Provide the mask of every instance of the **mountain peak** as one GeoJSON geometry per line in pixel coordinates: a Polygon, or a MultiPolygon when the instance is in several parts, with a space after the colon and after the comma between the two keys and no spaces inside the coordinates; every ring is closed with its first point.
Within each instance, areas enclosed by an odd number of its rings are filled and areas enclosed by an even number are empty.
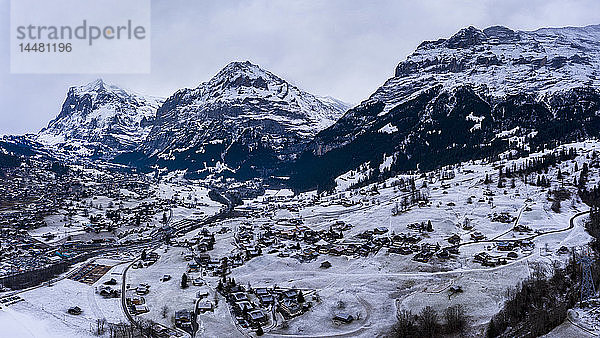
{"type": "Polygon", "coordinates": [[[107,85],[106,84],[101,77],[96,79],[84,85],[77,87],[82,91],[99,91],[105,89],[107,85]]]}
{"type": "Polygon", "coordinates": [[[259,66],[248,61],[235,61],[228,64],[222,69],[209,81],[209,85],[214,86],[220,86],[232,88],[239,87],[253,87],[265,89],[267,88],[267,82],[274,81],[280,82],[284,81],[259,66]]]}
{"type": "Polygon", "coordinates": [[[300,144],[335,122],[347,110],[347,105],[339,100],[319,97],[304,91],[250,61],[236,61],[228,64],[207,82],[202,83],[194,89],[181,89],[167,99],[157,112],[156,122],[141,150],[147,154],[172,159],[172,150],[181,153],[190,149],[204,149],[200,153],[207,155],[194,155],[197,163],[207,162],[211,167],[215,159],[227,157],[228,147],[224,148],[218,157],[206,151],[205,147],[214,148],[216,143],[229,142],[236,144],[235,151],[240,151],[241,147],[249,150],[264,149],[276,158],[291,156],[300,144]],[[292,145],[289,149],[285,144],[292,145]]]}
{"type": "Polygon", "coordinates": [[[223,70],[232,71],[246,71],[253,68],[257,68],[260,69],[260,66],[257,65],[253,63],[248,60],[244,61],[233,61],[227,64],[223,69],[223,70]]]}
{"type": "Polygon", "coordinates": [[[483,31],[472,26],[470,26],[460,30],[446,41],[446,46],[449,48],[467,48],[476,45],[480,44],[486,40],[487,38],[483,31]]]}
{"type": "Polygon", "coordinates": [[[143,140],[149,131],[148,121],[154,119],[158,107],[164,99],[141,95],[126,91],[99,78],[84,85],[70,87],[58,116],[39,132],[37,138],[41,143],[54,145],[61,144],[76,147],[80,153],[90,154],[96,151],[110,153],[133,149],[143,140]]]}
{"type": "Polygon", "coordinates": [[[484,29],[483,32],[488,38],[495,39],[502,42],[515,42],[520,40],[519,34],[513,30],[504,26],[491,26],[484,29]]]}

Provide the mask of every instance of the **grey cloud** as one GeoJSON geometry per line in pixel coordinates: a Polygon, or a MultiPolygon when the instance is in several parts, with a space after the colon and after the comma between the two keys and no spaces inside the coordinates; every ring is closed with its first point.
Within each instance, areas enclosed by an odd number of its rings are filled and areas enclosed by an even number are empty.
{"type": "MultiPolygon", "coordinates": [[[[0,25],[0,37],[4,47],[0,55],[1,66],[0,71],[0,134],[34,132],[40,129],[58,112],[68,86],[89,82],[99,76],[108,81],[139,92],[154,95],[167,96],[180,87],[194,87],[207,80],[231,60],[250,60],[315,94],[333,96],[355,104],[365,98],[393,74],[394,67],[422,41],[448,37],[462,27],[473,25],[481,28],[498,24],[525,30],[551,26],[578,26],[600,23],[600,2],[596,0],[544,0],[468,1],[464,0],[398,1],[389,0],[365,1],[332,0],[328,1],[292,1],[262,0],[204,1],[158,0],[152,2],[152,73],[148,75],[9,75],[8,25],[0,25]]],[[[9,0],[0,0],[0,14],[4,22],[8,22],[9,0]]]]}

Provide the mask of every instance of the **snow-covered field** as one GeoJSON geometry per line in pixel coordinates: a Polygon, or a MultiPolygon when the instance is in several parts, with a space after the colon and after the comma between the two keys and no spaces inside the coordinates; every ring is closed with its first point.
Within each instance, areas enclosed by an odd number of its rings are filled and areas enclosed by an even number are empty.
{"type": "MultiPolygon", "coordinates": [[[[462,242],[458,254],[451,258],[439,258],[435,255],[426,263],[413,260],[413,255],[390,253],[385,247],[365,257],[321,254],[314,260],[306,262],[278,254],[296,244],[295,240],[278,239],[280,250],[269,253],[269,248],[263,249],[263,254],[232,270],[231,275],[239,284],[257,287],[281,287],[308,290],[306,299],[314,304],[309,312],[285,322],[278,316],[274,325],[266,328],[266,335],[291,337],[314,336],[347,336],[370,337],[386,333],[395,322],[398,309],[417,313],[427,305],[441,311],[454,304],[463,304],[473,335],[482,335],[489,320],[502,306],[507,291],[529,275],[532,264],[551,264],[564,261],[569,256],[558,252],[562,247],[577,248],[585,245],[590,239],[583,226],[587,215],[574,216],[588,209],[580,200],[572,183],[574,177],[578,177],[586,155],[600,148],[600,143],[588,141],[564,146],[577,148],[581,156],[561,163],[562,182],[557,179],[558,169],[555,165],[542,174],[550,180],[550,188],[528,184],[518,177],[505,179],[504,186],[498,187],[498,165],[510,166],[523,163],[524,159],[508,160],[492,163],[477,161],[444,169],[445,177],[440,172],[390,178],[384,183],[351,190],[343,179],[335,192],[319,196],[315,191],[294,196],[289,190],[268,190],[265,196],[246,201],[240,208],[253,216],[229,219],[205,226],[215,235],[216,242],[210,259],[219,259],[239,250],[235,237],[241,227],[251,225],[258,233],[262,227],[284,230],[307,228],[326,231],[335,223],[340,221],[350,225],[337,244],[359,240],[356,235],[379,228],[387,228],[387,235],[405,233],[420,236],[422,243],[447,247],[450,236],[457,235],[462,242]],[[400,178],[411,178],[419,191],[429,196],[428,201],[412,205],[394,215],[393,210],[406,199],[407,191],[394,184],[400,178]],[[549,191],[562,186],[572,194],[561,205],[560,212],[553,211],[549,191]],[[529,238],[534,245],[513,248],[514,257],[507,257],[507,252],[498,250],[498,242],[529,238]],[[472,256],[481,252],[504,258],[507,264],[488,267],[474,261],[472,256]],[[338,313],[349,313],[357,319],[349,324],[337,324],[331,319],[338,313]],[[430,221],[434,231],[418,232],[407,225],[430,221]],[[515,225],[531,228],[530,232],[513,231],[515,225]],[[450,294],[450,288],[462,287],[463,293],[450,294]],[[471,238],[480,232],[485,240],[478,242],[471,238]],[[319,267],[325,260],[332,264],[327,270],[319,267]],[[291,225],[293,220],[301,220],[300,225],[291,225]],[[505,215],[506,220],[500,221],[497,215],[505,215]]],[[[0,311],[0,322],[11,322],[11,328],[16,331],[33,318],[41,319],[27,328],[35,336],[51,336],[59,331],[66,336],[85,336],[91,334],[89,327],[99,317],[114,323],[126,321],[118,299],[102,299],[94,289],[111,276],[116,279],[118,289],[126,263],[112,261],[113,268],[92,286],[65,279],[50,287],[42,287],[20,294],[24,300],[0,311]],[[84,309],[81,316],[66,315],[66,308],[76,305],[84,309]]],[[[155,250],[161,257],[150,267],[128,269],[126,281],[129,296],[140,283],[150,284],[149,293],[144,296],[149,312],[139,316],[172,327],[174,311],[194,309],[198,290],[207,290],[211,301],[219,300],[215,310],[198,316],[199,336],[241,336],[251,332],[237,329],[224,297],[214,294],[219,277],[202,276],[204,286],[195,286],[190,282],[201,275],[197,272],[189,273],[190,287],[180,288],[181,275],[187,271],[188,262],[183,257],[191,252],[186,248],[162,245],[155,250]],[[165,274],[172,275],[169,281],[160,281],[165,274]]],[[[208,199],[208,189],[198,186],[186,186],[180,183],[159,183],[155,188],[159,200],[177,199],[185,203],[172,209],[172,221],[203,218],[218,211],[221,205],[208,199]]],[[[578,331],[577,327],[565,324],[555,330],[555,336],[578,331]]],[[[597,183],[599,175],[597,168],[590,168],[589,185],[597,183]]],[[[178,240],[195,238],[200,232],[201,228],[182,235],[178,240]]],[[[364,171],[345,174],[347,179],[368,175],[367,166],[364,171]]],[[[62,221],[50,218],[49,227],[56,227],[62,221]]],[[[301,249],[309,248],[309,243],[299,242],[301,249]]],[[[96,203],[110,203],[98,196],[96,203]]],[[[585,312],[578,311],[580,318],[587,318],[585,312]]],[[[532,173],[530,183],[538,174],[532,173]]],[[[531,159],[543,154],[531,154],[531,159]]]]}
{"type": "Polygon", "coordinates": [[[21,301],[4,308],[0,313],[0,324],[9,331],[4,331],[0,336],[13,337],[88,337],[96,336],[92,332],[97,320],[104,318],[110,323],[126,323],[127,320],[120,308],[120,298],[105,299],[96,292],[97,288],[109,279],[114,278],[118,283],[114,288],[119,288],[123,269],[126,264],[120,261],[109,259],[98,259],[94,263],[113,266],[105,275],[92,285],[86,284],[66,278],[59,281],[49,286],[45,285],[19,294],[21,301]],[[68,309],[77,305],[83,312],[79,315],[73,315],[66,313],[68,309]]]}

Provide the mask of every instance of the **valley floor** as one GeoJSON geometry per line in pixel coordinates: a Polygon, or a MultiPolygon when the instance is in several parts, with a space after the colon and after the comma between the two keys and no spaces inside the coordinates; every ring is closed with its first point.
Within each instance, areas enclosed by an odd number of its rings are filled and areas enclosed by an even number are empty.
{"type": "MultiPolygon", "coordinates": [[[[452,178],[442,179],[440,172],[419,176],[398,176],[375,188],[369,186],[359,189],[341,188],[333,194],[319,196],[314,192],[278,198],[272,194],[248,200],[238,209],[248,215],[220,221],[180,235],[176,241],[193,240],[206,228],[215,235],[215,247],[208,252],[213,260],[243,251],[238,238],[247,226],[255,230],[255,242],[267,228],[282,232],[308,229],[327,232],[336,222],[350,225],[337,244],[360,242],[361,234],[379,228],[388,236],[396,234],[411,234],[420,238],[419,245],[449,247],[448,239],[455,234],[460,238],[459,253],[446,258],[434,255],[425,262],[415,261],[412,255],[395,254],[383,247],[365,256],[318,254],[311,260],[299,259],[298,254],[316,246],[293,239],[278,238],[277,244],[263,249],[263,253],[231,269],[231,275],[239,285],[250,285],[254,289],[263,287],[305,290],[306,299],[313,304],[309,311],[288,321],[278,313],[270,312],[264,330],[267,337],[373,337],[387,334],[396,321],[397,311],[406,310],[416,314],[429,305],[440,312],[453,305],[461,304],[468,316],[471,336],[482,336],[491,317],[501,309],[508,290],[527,277],[535,266],[549,267],[556,262],[565,262],[570,254],[560,248],[579,249],[591,239],[584,229],[587,207],[577,196],[576,187],[571,184],[592,152],[600,150],[600,143],[590,141],[563,146],[577,149],[578,157],[550,167],[545,175],[551,182],[550,188],[532,185],[519,178],[506,180],[503,187],[498,187],[498,166],[510,167],[525,160],[503,160],[489,164],[478,161],[447,169],[452,172],[452,178]],[[401,178],[414,179],[414,185],[429,196],[427,202],[408,206],[393,216],[392,211],[409,194],[394,183],[401,178]],[[553,210],[550,191],[562,186],[571,194],[561,203],[560,211],[553,210]],[[486,267],[473,259],[481,251],[505,263],[486,267]],[[351,314],[356,319],[346,325],[331,319],[341,313],[351,314]],[[434,231],[416,231],[411,224],[430,221],[434,231]],[[515,241],[532,242],[503,251],[500,246],[515,241]],[[564,179],[562,183],[556,178],[559,166],[564,179]],[[320,267],[325,260],[332,265],[328,268],[320,267]],[[522,232],[516,231],[515,226],[528,228],[522,232]],[[463,292],[450,292],[459,287],[463,292]]],[[[115,289],[122,289],[123,274],[135,257],[133,252],[130,257],[98,259],[95,263],[109,266],[111,270],[90,285],[67,278],[23,292],[0,294],[1,299],[17,296],[19,300],[10,305],[0,304],[0,325],[15,337],[91,337],[97,319],[104,318],[111,323],[127,322],[121,298],[104,299],[97,292],[99,287],[110,278],[116,278],[115,289]],[[80,306],[82,315],[67,315],[67,308],[80,306]]],[[[203,291],[215,306],[213,310],[197,316],[197,336],[254,336],[254,331],[239,325],[226,300],[216,289],[221,278],[205,270],[188,273],[190,287],[180,288],[181,276],[188,271],[190,261],[185,257],[193,253],[187,247],[151,242],[146,248],[159,254],[156,263],[146,267],[127,269],[125,297],[136,297],[134,289],[141,284],[149,284],[149,292],[143,296],[148,312],[138,316],[173,328],[173,312],[183,309],[193,310],[198,302],[197,292],[203,291]],[[165,275],[171,275],[171,280],[160,281],[165,275]]],[[[203,200],[206,191],[190,186],[179,190],[178,195],[200,196],[203,206],[173,209],[172,222],[203,218],[218,212],[219,207],[209,200],[203,200]]],[[[587,336],[586,332],[566,321],[546,337],[587,336]]],[[[176,192],[172,186],[156,186],[162,198],[171,198],[176,192]]],[[[50,231],[63,232],[50,218],[49,228],[32,232],[34,236],[50,231]]],[[[597,168],[590,168],[588,185],[596,184],[600,177],[597,168]]],[[[105,204],[118,201],[100,200],[105,204]]],[[[56,224],[61,224],[58,214],[56,224]]]]}

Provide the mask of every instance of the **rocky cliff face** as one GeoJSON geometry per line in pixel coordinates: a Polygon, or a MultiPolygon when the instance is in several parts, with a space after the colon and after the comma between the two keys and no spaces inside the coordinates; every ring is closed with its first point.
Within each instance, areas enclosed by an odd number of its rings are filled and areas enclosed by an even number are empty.
{"type": "Polygon", "coordinates": [[[95,156],[109,158],[117,154],[137,148],[149,133],[159,107],[164,99],[144,96],[126,91],[118,87],[106,83],[99,79],[83,86],[70,88],[61,110],[57,117],[49,123],[47,127],[40,131],[36,138],[41,143],[84,156],[95,156]]]}
{"type": "Polygon", "coordinates": [[[306,143],[320,131],[333,124],[348,107],[343,102],[330,98],[319,97],[306,92],[254,64],[247,61],[230,63],[210,80],[193,89],[181,89],[168,98],[158,110],[156,119],[146,140],[140,149],[143,154],[160,164],[174,169],[207,170],[228,169],[233,172],[240,170],[253,171],[274,166],[279,162],[293,159],[306,143]]]}

